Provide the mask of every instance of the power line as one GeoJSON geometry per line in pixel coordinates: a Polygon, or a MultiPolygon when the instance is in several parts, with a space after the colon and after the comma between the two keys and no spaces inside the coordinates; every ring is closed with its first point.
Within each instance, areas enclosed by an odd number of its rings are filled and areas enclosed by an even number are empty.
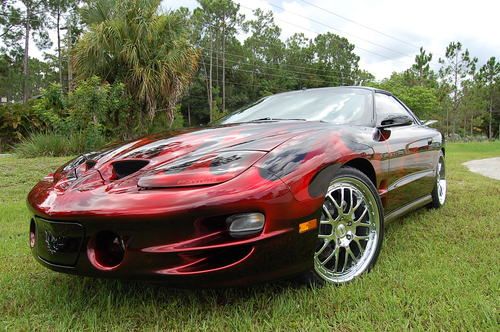
{"type": "MultiPolygon", "coordinates": [[[[359,46],[355,45],[356,48],[363,51],[374,55],[380,57],[393,61],[398,61],[402,63],[403,63],[400,58],[395,59],[367,49],[363,48],[359,46]]],[[[279,18],[275,18],[276,20],[304,30],[306,30],[316,34],[317,35],[321,34],[320,32],[295,24],[279,18]]],[[[240,4],[240,6],[249,10],[254,11],[255,9],[248,7],[245,6],[240,4]]]]}
{"type": "MultiPolygon", "coordinates": [[[[235,70],[237,71],[255,74],[257,73],[253,70],[244,69],[238,68],[231,68],[231,70],[235,70]]],[[[281,75],[263,72],[259,74],[261,74],[264,76],[270,76],[280,78],[285,78],[281,75]]],[[[324,83],[324,81],[316,79],[300,78],[297,79],[302,80],[306,80],[315,82],[324,83]]],[[[212,64],[213,67],[222,68],[223,66],[216,64],[212,64]]],[[[351,78],[351,76],[347,74],[345,78],[351,78]]],[[[202,62],[206,65],[204,66],[211,65],[204,62],[202,62]]],[[[261,68],[258,66],[254,66],[254,70],[256,68],[261,68]]],[[[342,81],[342,77],[337,77],[335,78],[340,78],[342,81]]],[[[343,84],[343,81],[340,83],[343,84]]],[[[262,68],[260,69],[264,69],[266,68],[262,68]]]]}
{"type": "Polygon", "coordinates": [[[351,19],[325,8],[321,7],[306,0],[298,0],[300,1],[311,6],[326,12],[330,14],[357,25],[377,33],[391,39],[407,45],[412,47],[416,49],[420,48],[414,44],[383,32],[351,19]]]}
{"type": "MultiPolygon", "coordinates": [[[[290,65],[286,63],[269,62],[265,64],[259,64],[229,59],[226,58],[225,61],[238,65],[247,66],[252,66],[255,68],[273,70],[279,70],[291,73],[306,75],[313,74],[317,76],[331,78],[340,78],[341,76],[332,75],[328,74],[322,74],[316,72],[319,68],[290,65]],[[301,68],[307,71],[298,71],[285,68],[288,67],[292,67],[301,68]],[[273,67],[273,65],[281,66],[279,67],[273,67]]],[[[349,73],[339,70],[331,70],[331,72],[336,73],[341,75],[345,75],[344,77],[352,77],[356,69],[351,68],[347,68],[349,73]]],[[[246,57],[221,51],[213,50],[213,52],[244,58],[245,60],[249,60],[246,57]]],[[[205,48],[199,47],[201,48],[210,51],[210,48],[205,48]]],[[[202,53],[207,56],[212,56],[207,53],[202,53]]]]}
{"type": "MultiPolygon", "coordinates": [[[[226,79],[225,82],[227,84],[235,85],[250,88],[255,88],[257,87],[256,83],[255,85],[250,84],[242,83],[231,81],[226,79]]],[[[217,82],[221,84],[223,83],[221,79],[212,78],[213,83],[214,82],[217,82]]],[[[285,89],[281,89],[278,91],[290,91],[286,89],[285,89]]]]}
{"type": "MultiPolygon", "coordinates": [[[[208,51],[212,51],[216,53],[228,55],[241,58],[246,60],[250,60],[247,56],[231,53],[224,51],[220,51],[218,50],[200,46],[197,46],[201,49],[207,50],[208,51]]],[[[268,66],[273,64],[278,65],[284,65],[290,67],[308,70],[312,69],[309,67],[296,65],[285,63],[285,64],[277,62],[268,62],[268,66]]]]}
{"type": "MultiPolygon", "coordinates": [[[[371,41],[365,38],[349,33],[337,28],[314,19],[301,14],[300,14],[287,10],[287,12],[288,12],[299,17],[300,17],[304,18],[328,28],[332,29],[341,33],[352,36],[353,37],[373,45],[401,55],[406,56],[407,56],[407,54],[379,44],[371,41]]],[[[270,3],[269,4],[274,7],[286,11],[283,7],[270,3]]]]}
{"type": "MultiPolygon", "coordinates": [[[[212,82],[217,82],[220,84],[224,83],[227,84],[226,89],[230,87],[230,85],[234,85],[244,87],[253,89],[258,88],[259,85],[257,84],[245,83],[235,82],[231,80],[226,79],[223,83],[221,79],[212,78],[212,82]]],[[[276,93],[290,91],[289,89],[283,88],[282,87],[273,93],[276,93]]],[[[300,88],[308,88],[302,85],[301,85],[300,88]]],[[[326,82],[322,82],[320,83],[324,83],[326,82]]]]}
{"type": "MultiPolygon", "coordinates": [[[[300,81],[307,81],[311,82],[322,83],[322,84],[327,83],[323,80],[322,80],[311,78],[295,77],[300,81]]],[[[350,75],[346,75],[345,77],[341,77],[331,76],[332,78],[336,78],[340,80],[340,84],[345,84],[345,79],[352,79],[354,78],[350,75]]],[[[244,69],[238,68],[231,68],[231,70],[234,70],[242,72],[255,74],[257,73],[253,70],[244,69]]],[[[264,76],[268,76],[280,78],[284,78],[283,75],[268,73],[262,72],[264,73],[259,73],[264,76]]],[[[223,66],[216,64],[212,64],[213,67],[222,68],[223,66]]],[[[203,62],[205,66],[209,66],[211,64],[204,62],[206,61],[201,61],[203,62]]],[[[261,68],[258,66],[253,66],[256,68],[261,68]]],[[[286,72],[288,71],[284,70],[282,70],[286,72]]]]}
{"type": "MultiPolygon", "coordinates": [[[[280,65],[283,66],[278,69],[286,72],[298,74],[309,75],[313,74],[317,76],[329,78],[342,78],[339,76],[316,73],[312,73],[311,70],[317,70],[317,68],[300,66],[292,65],[284,63],[269,62],[266,64],[257,66],[259,68],[275,70],[279,68],[272,67],[272,65],[280,65]],[[308,71],[306,72],[302,71],[298,71],[287,69],[285,67],[293,67],[303,69],[308,71]]],[[[208,48],[200,47],[200,48],[205,50],[227,55],[231,55],[237,57],[244,58],[245,60],[249,59],[247,57],[217,50],[208,48]]],[[[235,60],[227,59],[224,61],[230,62],[235,64],[248,65],[253,65],[255,68],[255,64],[240,62],[235,60]]],[[[331,70],[332,72],[340,74],[345,74],[344,72],[337,70],[331,70]]],[[[351,76],[347,76],[345,77],[354,78],[351,76]]],[[[210,56],[208,53],[204,55],[210,56]]],[[[352,69],[349,70],[352,71],[352,69]]]]}

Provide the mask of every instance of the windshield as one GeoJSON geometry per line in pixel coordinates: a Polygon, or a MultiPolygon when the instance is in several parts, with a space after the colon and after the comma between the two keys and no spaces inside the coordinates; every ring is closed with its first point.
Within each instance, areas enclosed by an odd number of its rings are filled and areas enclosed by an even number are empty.
{"type": "Polygon", "coordinates": [[[336,124],[369,125],[372,119],[372,97],[371,90],[351,88],[325,88],[290,92],[275,95],[264,98],[255,103],[234,112],[222,119],[218,123],[225,124],[266,120],[295,120],[324,121],[336,124]]]}

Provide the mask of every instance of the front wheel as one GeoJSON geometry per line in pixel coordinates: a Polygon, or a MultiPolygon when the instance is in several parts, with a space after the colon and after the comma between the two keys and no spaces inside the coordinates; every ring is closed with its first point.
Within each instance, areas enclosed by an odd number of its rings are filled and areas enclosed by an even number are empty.
{"type": "Polygon", "coordinates": [[[323,206],[318,233],[317,247],[314,256],[314,269],[310,273],[310,281],[322,283],[340,284],[348,282],[370,270],[376,262],[382,244],[384,229],[382,204],[374,185],[366,175],[355,169],[347,167],[341,169],[331,182],[328,189],[323,206]]]}

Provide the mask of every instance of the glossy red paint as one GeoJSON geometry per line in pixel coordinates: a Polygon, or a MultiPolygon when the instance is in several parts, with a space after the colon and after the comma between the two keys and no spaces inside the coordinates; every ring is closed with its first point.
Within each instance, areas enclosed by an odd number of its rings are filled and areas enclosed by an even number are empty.
{"type": "Polygon", "coordinates": [[[48,268],[62,272],[100,277],[160,280],[179,286],[207,287],[240,285],[290,276],[311,269],[316,242],[316,231],[299,232],[299,224],[318,218],[329,181],[340,167],[358,160],[366,161],[375,175],[375,182],[387,214],[431,191],[434,182],[438,151],[442,148],[442,137],[437,131],[421,126],[412,131],[396,128],[390,130],[390,137],[381,140],[379,129],[372,127],[342,126],[310,121],[264,121],[255,123],[245,123],[178,132],[166,137],[158,136],[144,138],[100,153],[86,155],[70,162],[37,184],[28,195],[28,205],[34,216],[36,234],[32,251],[36,259],[48,268]],[[229,235],[226,218],[234,214],[255,212],[265,214],[265,225],[259,233],[244,238],[234,238],[229,235]],[[103,232],[112,232],[120,236],[114,245],[123,247],[124,255],[116,266],[102,265],[96,257],[96,238],[103,232]],[[55,251],[47,252],[51,245],[55,251]]]}

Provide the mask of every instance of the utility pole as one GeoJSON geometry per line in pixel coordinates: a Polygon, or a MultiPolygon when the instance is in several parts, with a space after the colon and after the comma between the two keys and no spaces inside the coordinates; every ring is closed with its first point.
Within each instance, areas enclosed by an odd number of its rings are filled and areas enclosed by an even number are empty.
{"type": "Polygon", "coordinates": [[[67,29],[67,49],[68,47],[67,56],[67,60],[68,80],[67,84],[68,86],[68,93],[73,90],[72,89],[72,75],[71,54],[72,42],[71,27],[71,16],[68,20],[67,29]]]}

